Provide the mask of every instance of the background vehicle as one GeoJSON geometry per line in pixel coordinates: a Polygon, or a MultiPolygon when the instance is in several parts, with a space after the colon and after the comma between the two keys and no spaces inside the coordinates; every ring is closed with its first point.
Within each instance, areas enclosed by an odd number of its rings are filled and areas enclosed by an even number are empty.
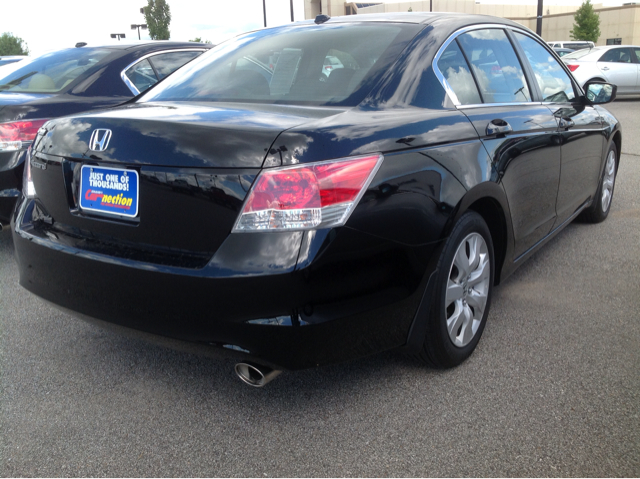
{"type": "Polygon", "coordinates": [[[617,45],[613,46],[596,47],[590,50],[580,50],[561,58],[568,67],[580,85],[584,85],[590,81],[605,81],[617,85],[617,96],[640,94],[640,46],[631,46],[617,45]]]}
{"type": "Polygon", "coordinates": [[[236,38],[191,63],[130,104],[110,110],[49,121],[38,131],[26,172],[24,192],[12,221],[21,286],[68,311],[124,327],[228,351],[260,365],[239,364],[237,370],[244,380],[257,386],[272,377],[266,368],[309,368],[401,347],[430,365],[442,368],[460,365],[478,344],[489,313],[492,288],[579,215],[591,223],[605,220],[611,205],[622,137],[617,120],[599,105],[615,98],[615,85],[589,84],[585,97],[566,68],[536,35],[514,22],[493,17],[440,13],[347,16],[261,30],[236,38]],[[258,71],[236,69],[249,58],[261,59],[279,52],[270,81],[258,71]],[[333,50],[344,65],[323,81],[324,60],[333,50]]]}
{"type": "Polygon", "coordinates": [[[35,136],[39,127],[49,119],[65,115],[115,106],[129,100],[184,64],[208,49],[212,45],[187,42],[147,42],[143,43],[73,48],[50,53],[9,66],[10,70],[3,76],[0,68],[0,223],[7,223],[20,189],[25,151],[35,136]]]}
{"type": "Polygon", "coordinates": [[[554,48],[554,50],[558,56],[562,57],[566,55],[574,52],[575,50],[570,49],[566,48],[554,48]]]}
{"type": "Polygon", "coordinates": [[[582,41],[575,40],[571,41],[559,41],[547,42],[547,44],[553,48],[567,48],[573,50],[579,50],[585,48],[591,48],[595,47],[595,43],[590,41],[582,41]]]}

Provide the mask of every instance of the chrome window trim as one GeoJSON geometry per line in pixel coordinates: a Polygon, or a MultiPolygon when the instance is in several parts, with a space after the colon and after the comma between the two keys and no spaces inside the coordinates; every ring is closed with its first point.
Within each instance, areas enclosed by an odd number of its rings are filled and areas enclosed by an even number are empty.
{"type": "Polygon", "coordinates": [[[538,102],[533,101],[529,102],[525,102],[489,103],[476,104],[462,105],[457,105],[456,108],[458,109],[479,108],[489,106],[496,107],[519,106],[524,106],[537,105],[539,106],[545,104],[542,102],[538,102]]]}
{"type": "Polygon", "coordinates": [[[457,96],[438,67],[437,63],[448,46],[459,36],[470,31],[482,29],[507,29],[531,36],[525,29],[509,25],[499,24],[480,24],[466,27],[456,31],[452,34],[447,39],[442,45],[434,57],[432,64],[432,68],[436,76],[445,90],[451,101],[457,109],[466,108],[476,108],[490,106],[497,106],[528,105],[540,104],[540,102],[532,102],[494,103],[487,103],[468,105],[462,105],[457,96]]]}
{"type": "Polygon", "coordinates": [[[139,90],[127,76],[125,72],[132,67],[138,63],[143,61],[153,56],[167,53],[184,52],[191,52],[195,51],[204,53],[208,49],[198,48],[185,48],[183,49],[175,49],[158,51],[150,53],[139,58],[125,67],[121,72],[121,79],[130,90],[136,96],[140,94],[139,90]]]}

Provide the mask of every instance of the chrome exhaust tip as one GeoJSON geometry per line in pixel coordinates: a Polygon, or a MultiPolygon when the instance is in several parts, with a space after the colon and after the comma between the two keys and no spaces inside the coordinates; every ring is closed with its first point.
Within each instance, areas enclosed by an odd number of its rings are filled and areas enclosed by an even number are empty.
{"type": "Polygon", "coordinates": [[[235,365],[235,371],[238,377],[246,384],[253,387],[262,387],[277,377],[282,371],[269,368],[264,366],[248,363],[239,363],[235,365]]]}

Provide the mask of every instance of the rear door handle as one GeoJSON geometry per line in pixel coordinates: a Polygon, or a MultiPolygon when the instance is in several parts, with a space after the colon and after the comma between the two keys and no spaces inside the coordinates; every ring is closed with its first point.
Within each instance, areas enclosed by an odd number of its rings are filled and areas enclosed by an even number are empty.
{"type": "Polygon", "coordinates": [[[494,119],[487,124],[486,130],[486,134],[489,136],[494,135],[505,134],[513,131],[509,123],[501,119],[494,119]]]}
{"type": "Polygon", "coordinates": [[[568,118],[560,118],[559,121],[559,127],[562,128],[570,128],[574,126],[576,126],[575,125],[574,121],[568,118]]]}

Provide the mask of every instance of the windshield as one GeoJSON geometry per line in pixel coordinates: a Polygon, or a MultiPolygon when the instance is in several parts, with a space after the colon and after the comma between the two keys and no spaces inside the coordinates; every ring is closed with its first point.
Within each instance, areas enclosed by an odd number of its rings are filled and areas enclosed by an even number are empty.
{"type": "Polygon", "coordinates": [[[11,72],[3,75],[0,69],[0,91],[48,93],[59,92],[83,73],[95,65],[112,51],[108,49],[72,48],[45,54],[30,61],[25,61],[18,63],[19,67],[11,70],[11,72]]]}
{"type": "Polygon", "coordinates": [[[585,48],[566,55],[561,59],[565,60],[578,59],[595,52],[600,51],[600,49],[596,48],[585,48]]]}
{"type": "Polygon", "coordinates": [[[374,23],[308,24],[263,30],[247,34],[220,45],[184,67],[144,96],[140,101],[212,101],[355,106],[361,102],[377,81],[422,26],[413,24],[374,23]]]}

